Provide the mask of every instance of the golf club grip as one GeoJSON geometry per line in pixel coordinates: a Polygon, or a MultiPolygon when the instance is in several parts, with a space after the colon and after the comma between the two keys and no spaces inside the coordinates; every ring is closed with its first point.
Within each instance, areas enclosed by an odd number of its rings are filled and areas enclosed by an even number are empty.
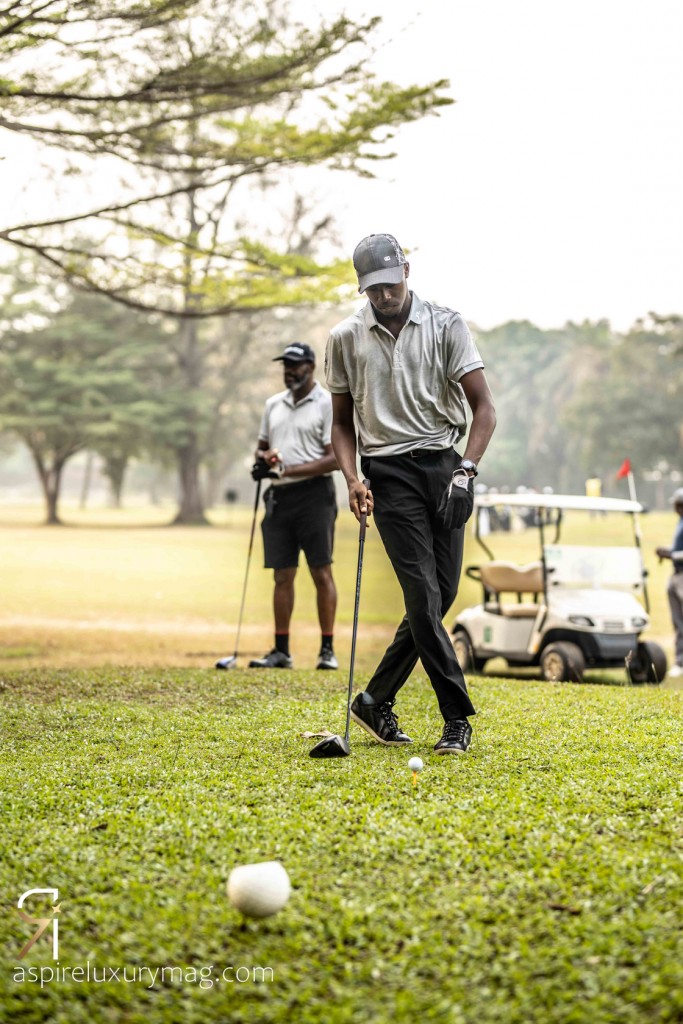
{"type": "MultiPolygon", "coordinates": [[[[367,525],[367,521],[368,513],[366,512],[360,514],[360,540],[364,542],[367,525]]],[[[362,482],[368,491],[371,489],[371,484],[370,479],[364,478],[362,482]]]]}

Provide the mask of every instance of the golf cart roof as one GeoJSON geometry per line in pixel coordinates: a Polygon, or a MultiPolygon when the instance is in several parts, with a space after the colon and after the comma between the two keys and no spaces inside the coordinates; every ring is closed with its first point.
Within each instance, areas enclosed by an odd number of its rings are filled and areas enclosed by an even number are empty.
{"type": "Polygon", "coordinates": [[[489,493],[475,495],[475,506],[479,508],[488,508],[501,505],[513,507],[572,510],[603,512],[617,512],[634,513],[645,512],[644,506],[639,502],[633,500],[583,496],[578,495],[541,494],[532,492],[522,493],[489,493]]]}

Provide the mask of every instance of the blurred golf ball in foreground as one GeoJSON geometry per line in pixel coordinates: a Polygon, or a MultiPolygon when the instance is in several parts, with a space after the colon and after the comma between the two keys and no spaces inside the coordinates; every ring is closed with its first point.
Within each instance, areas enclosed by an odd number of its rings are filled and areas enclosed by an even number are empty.
{"type": "Polygon", "coordinates": [[[263,918],[273,915],[283,908],[289,899],[291,888],[289,877],[284,867],[278,861],[269,861],[235,867],[231,872],[227,884],[227,894],[231,904],[244,915],[257,918],[263,918]]]}
{"type": "Polygon", "coordinates": [[[423,762],[421,758],[415,756],[409,759],[408,765],[409,769],[416,772],[422,771],[424,766],[423,762]]]}

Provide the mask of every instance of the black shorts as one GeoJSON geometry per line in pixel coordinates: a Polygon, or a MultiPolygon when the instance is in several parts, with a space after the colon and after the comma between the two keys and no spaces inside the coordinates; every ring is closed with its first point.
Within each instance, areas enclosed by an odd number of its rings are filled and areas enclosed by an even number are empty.
{"type": "Polygon", "coordinates": [[[279,569],[295,567],[299,565],[299,552],[303,550],[309,567],[316,568],[332,563],[335,521],[337,514],[336,494],[333,480],[329,477],[315,477],[298,483],[269,487],[264,496],[266,514],[261,525],[264,548],[264,564],[266,568],[279,569]]]}

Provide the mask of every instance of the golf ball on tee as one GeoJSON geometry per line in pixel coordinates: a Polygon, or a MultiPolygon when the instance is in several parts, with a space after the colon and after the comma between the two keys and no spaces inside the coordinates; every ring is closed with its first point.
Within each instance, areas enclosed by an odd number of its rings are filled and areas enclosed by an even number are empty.
{"type": "Polygon", "coordinates": [[[418,757],[411,757],[408,763],[408,766],[411,771],[418,772],[422,771],[424,766],[422,759],[418,757]]]}
{"type": "Polygon", "coordinates": [[[286,870],[278,861],[271,861],[239,866],[231,871],[227,884],[227,893],[230,903],[244,915],[256,918],[263,918],[273,915],[283,908],[288,901],[291,891],[290,881],[286,870]]]}

